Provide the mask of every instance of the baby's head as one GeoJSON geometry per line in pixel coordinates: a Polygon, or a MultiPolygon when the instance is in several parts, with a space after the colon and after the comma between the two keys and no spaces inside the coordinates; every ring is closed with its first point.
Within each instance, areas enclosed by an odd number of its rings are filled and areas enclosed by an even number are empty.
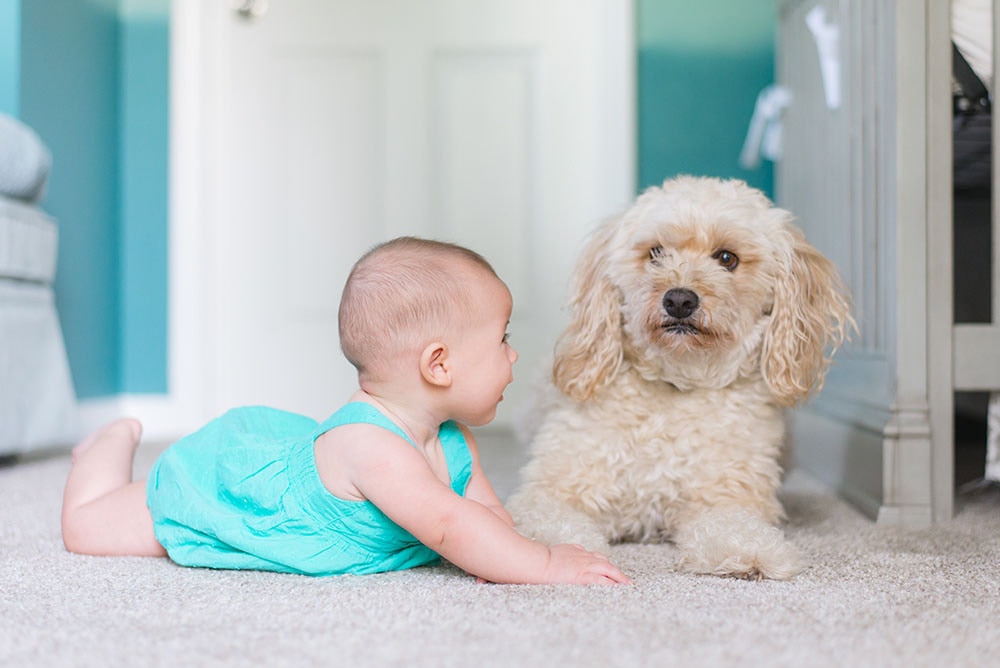
{"type": "Polygon", "coordinates": [[[476,320],[478,295],[485,281],[500,281],[490,264],[476,252],[454,244],[411,237],[401,237],[378,245],[359,259],[348,277],[341,300],[339,314],[340,341],[344,355],[357,369],[361,380],[373,381],[384,380],[398,371],[399,365],[412,356],[418,356],[424,345],[470,324],[476,320]]]}

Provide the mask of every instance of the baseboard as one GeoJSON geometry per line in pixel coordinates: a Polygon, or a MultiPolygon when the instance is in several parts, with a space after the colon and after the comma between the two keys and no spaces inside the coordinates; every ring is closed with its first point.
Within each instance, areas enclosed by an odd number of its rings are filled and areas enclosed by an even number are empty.
{"type": "Polygon", "coordinates": [[[907,529],[921,529],[930,526],[933,522],[931,511],[929,507],[924,505],[911,507],[907,506],[892,506],[884,505],[878,510],[877,523],[900,527],[907,529]]]}
{"type": "Polygon", "coordinates": [[[172,441],[202,426],[190,408],[170,395],[164,394],[123,394],[114,396],[80,400],[78,406],[78,426],[81,437],[106,423],[118,418],[126,416],[135,417],[143,423],[144,439],[159,441],[172,441]]]}
{"type": "Polygon", "coordinates": [[[795,461],[797,465],[834,490],[861,512],[872,519],[878,518],[882,504],[883,436],[862,426],[803,409],[791,413],[790,436],[794,445],[795,461]]]}

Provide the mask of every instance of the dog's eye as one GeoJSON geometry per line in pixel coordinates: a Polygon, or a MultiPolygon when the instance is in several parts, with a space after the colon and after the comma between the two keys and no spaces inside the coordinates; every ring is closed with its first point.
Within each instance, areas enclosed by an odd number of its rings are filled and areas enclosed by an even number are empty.
{"type": "Polygon", "coordinates": [[[659,264],[660,259],[664,258],[664,251],[662,246],[657,245],[653,247],[649,250],[649,257],[650,261],[654,264],[659,264]]]}
{"type": "Polygon", "coordinates": [[[721,266],[729,271],[733,271],[739,263],[739,258],[732,252],[723,249],[716,252],[712,257],[718,261],[721,266]]]}

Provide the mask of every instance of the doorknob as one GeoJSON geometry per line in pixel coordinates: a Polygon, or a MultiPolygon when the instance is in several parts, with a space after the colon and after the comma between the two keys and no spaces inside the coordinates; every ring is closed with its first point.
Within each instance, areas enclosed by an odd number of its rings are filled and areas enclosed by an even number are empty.
{"type": "Polygon", "coordinates": [[[249,19],[258,18],[264,16],[267,12],[269,8],[269,4],[268,0],[233,0],[232,5],[234,10],[242,17],[249,19]]]}

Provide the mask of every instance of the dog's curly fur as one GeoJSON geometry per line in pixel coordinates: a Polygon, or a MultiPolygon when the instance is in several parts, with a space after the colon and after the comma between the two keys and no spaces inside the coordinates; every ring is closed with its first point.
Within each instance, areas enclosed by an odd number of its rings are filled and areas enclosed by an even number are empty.
{"type": "Polygon", "coordinates": [[[832,354],[854,327],[849,296],[833,264],[808,243],[788,212],[773,206],[765,195],[740,181],[683,176],[645,191],[623,215],[605,223],[591,236],[576,267],[570,323],[557,343],[549,398],[532,438],[531,459],[521,472],[522,483],[508,504],[522,533],[548,543],[571,542],[599,551],[612,542],[674,540],[681,553],[680,567],[693,572],[738,577],[788,579],[801,569],[800,557],[777,526],[784,514],[776,494],[781,482],[785,408],[803,402],[821,388],[832,354]]]}

